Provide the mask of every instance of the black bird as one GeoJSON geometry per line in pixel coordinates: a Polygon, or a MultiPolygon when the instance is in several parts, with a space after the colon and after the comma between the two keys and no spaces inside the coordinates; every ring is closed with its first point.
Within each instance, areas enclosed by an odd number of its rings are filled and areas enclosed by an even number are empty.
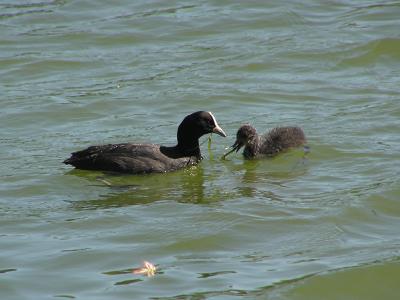
{"type": "Polygon", "coordinates": [[[224,158],[234,151],[238,152],[243,146],[245,146],[243,154],[246,159],[256,158],[264,156],[271,157],[276,155],[291,148],[298,147],[306,143],[306,138],[302,129],[298,127],[278,127],[274,128],[265,134],[261,136],[258,135],[255,128],[248,124],[246,124],[241,126],[237,132],[237,138],[230,151],[223,156],[224,158]]]}
{"type": "Polygon", "coordinates": [[[71,157],[65,160],[63,163],[72,165],[76,168],[80,169],[122,172],[134,174],[155,173],[160,173],[178,170],[187,166],[195,165],[202,159],[198,139],[205,134],[210,133],[214,133],[226,137],[225,133],[217,123],[216,119],[211,112],[199,111],[185,117],[178,128],[177,135],[177,145],[168,147],[155,144],[136,144],[132,143],[112,144],[92,146],[84,150],[72,153],[71,157]]]}

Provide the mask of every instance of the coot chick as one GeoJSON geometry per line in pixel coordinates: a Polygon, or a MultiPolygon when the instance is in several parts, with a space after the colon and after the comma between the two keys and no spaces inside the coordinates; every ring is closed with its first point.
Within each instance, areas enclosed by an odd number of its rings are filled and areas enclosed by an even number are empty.
{"type": "Polygon", "coordinates": [[[112,144],[92,146],[80,151],[72,153],[71,157],[65,160],[64,163],[72,165],[78,169],[107,171],[131,173],[131,174],[158,173],[173,171],[196,164],[202,159],[198,139],[205,134],[210,133],[215,133],[221,136],[226,137],[225,133],[218,124],[215,118],[211,112],[199,111],[185,117],[178,128],[177,135],[177,145],[168,147],[155,144],[136,144],[132,143],[112,144]]]}
{"type": "Polygon", "coordinates": [[[306,143],[305,135],[302,129],[298,127],[278,127],[274,128],[265,134],[261,136],[258,135],[255,128],[248,124],[241,126],[237,132],[237,138],[230,151],[223,156],[224,158],[234,151],[238,152],[243,146],[245,146],[243,154],[246,159],[256,158],[264,156],[271,157],[289,149],[300,146],[306,143]]]}

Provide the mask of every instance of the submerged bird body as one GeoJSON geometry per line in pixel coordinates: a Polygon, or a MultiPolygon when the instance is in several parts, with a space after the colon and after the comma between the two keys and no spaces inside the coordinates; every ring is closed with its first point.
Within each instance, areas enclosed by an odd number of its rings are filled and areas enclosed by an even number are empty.
{"type": "Polygon", "coordinates": [[[84,150],[72,153],[71,157],[64,161],[65,164],[69,164],[79,169],[122,172],[135,174],[152,173],[159,173],[173,171],[196,164],[202,159],[198,139],[203,135],[209,133],[216,133],[222,136],[227,136],[224,132],[218,125],[212,113],[200,111],[192,114],[186,117],[179,126],[177,135],[178,145],[169,147],[153,144],[144,144],[126,143],[91,146],[84,150]]]}
{"type": "Polygon", "coordinates": [[[188,166],[196,164],[200,161],[200,157],[196,156],[182,157],[173,158],[174,154],[168,156],[169,152],[175,153],[173,151],[169,151],[168,147],[164,147],[156,144],[138,144],[125,143],[121,144],[112,144],[96,146],[92,146],[84,150],[73,153],[71,158],[68,159],[63,163],[70,164],[79,169],[112,171],[130,173],[147,173],[173,171],[188,166]]]}
{"type": "Polygon", "coordinates": [[[243,155],[247,159],[256,158],[258,157],[267,156],[271,157],[276,155],[291,148],[298,147],[306,143],[306,138],[303,130],[299,127],[277,127],[263,135],[259,136],[257,133],[255,128],[247,124],[240,127],[237,133],[237,138],[233,146],[231,151],[224,155],[224,157],[236,150],[237,153],[244,145],[243,155]]]}

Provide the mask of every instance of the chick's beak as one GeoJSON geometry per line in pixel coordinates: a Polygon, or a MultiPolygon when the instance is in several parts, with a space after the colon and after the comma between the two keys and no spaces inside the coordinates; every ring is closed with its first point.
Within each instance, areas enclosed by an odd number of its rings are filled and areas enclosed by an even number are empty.
{"type": "Polygon", "coordinates": [[[226,137],[227,136],[220,126],[219,125],[217,125],[213,128],[212,132],[217,134],[223,137],[226,137]]]}
{"type": "Polygon", "coordinates": [[[243,146],[244,144],[241,142],[237,140],[236,140],[234,144],[232,146],[232,152],[234,151],[238,152],[243,146]]]}
{"type": "Polygon", "coordinates": [[[226,153],[222,156],[222,159],[224,159],[230,154],[235,151],[238,152],[244,145],[243,143],[237,140],[236,140],[234,144],[231,146],[231,150],[226,153]]]}

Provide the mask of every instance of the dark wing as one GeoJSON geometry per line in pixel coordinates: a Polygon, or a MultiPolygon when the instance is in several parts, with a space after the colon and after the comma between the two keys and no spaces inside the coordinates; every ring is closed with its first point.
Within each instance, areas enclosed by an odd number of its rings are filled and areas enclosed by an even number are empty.
{"type": "Polygon", "coordinates": [[[188,157],[176,159],[169,158],[160,152],[160,146],[152,144],[135,144],[125,143],[123,144],[112,144],[97,146],[92,146],[84,150],[72,153],[71,157],[63,162],[66,164],[70,164],[79,169],[110,171],[133,173],[134,174],[160,172],[172,171],[197,163],[192,158],[188,157]]]}
{"type": "Polygon", "coordinates": [[[260,153],[262,153],[271,156],[278,154],[280,152],[287,150],[291,148],[298,147],[306,143],[306,139],[303,130],[299,127],[278,127],[273,129],[263,136],[261,142],[261,146],[260,153]]]}

